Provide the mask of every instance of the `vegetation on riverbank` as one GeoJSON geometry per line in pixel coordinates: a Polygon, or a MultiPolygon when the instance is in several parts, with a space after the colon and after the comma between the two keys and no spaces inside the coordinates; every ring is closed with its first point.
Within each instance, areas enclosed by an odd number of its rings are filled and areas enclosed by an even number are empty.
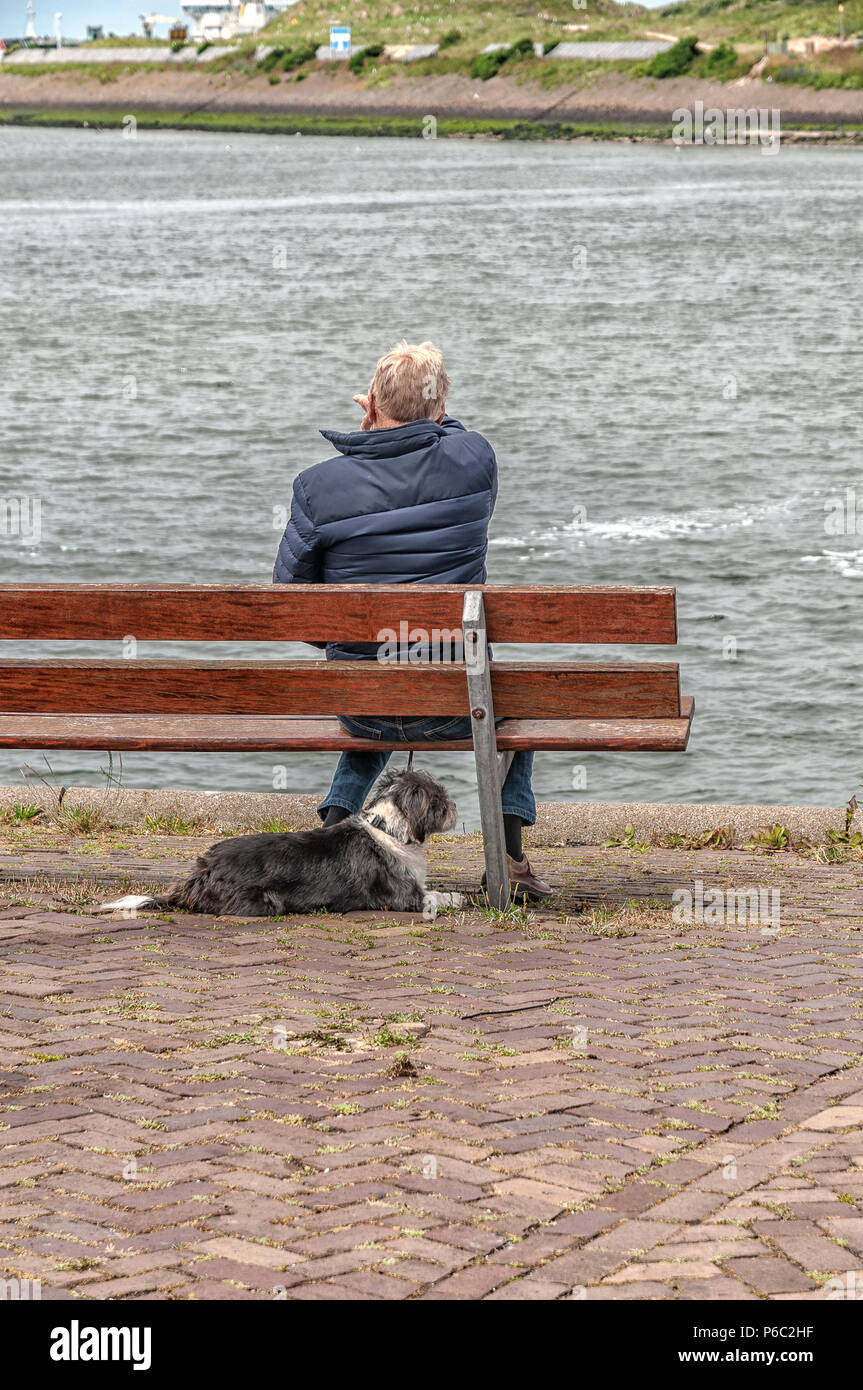
{"type": "MultiPolygon", "coordinates": [[[[429,138],[428,117],[412,116],[341,115],[196,111],[192,113],[164,111],[143,111],[136,114],[136,125],[142,129],[163,130],[176,129],[220,133],[249,133],[294,135],[429,138]]],[[[526,141],[535,140],[566,140],[669,141],[673,132],[670,120],[652,123],[616,121],[558,122],[547,120],[438,118],[434,135],[438,138],[469,138],[526,141]]],[[[95,134],[127,127],[130,117],[115,109],[0,109],[0,125],[89,127],[95,134]]],[[[863,142],[863,122],[838,125],[798,125],[796,130],[808,132],[819,141],[841,140],[863,142]]]]}
{"type": "MultiPolygon", "coordinates": [[[[863,34],[863,0],[846,0],[842,17],[832,0],[690,0],[656,9],[608,0],[547,0],[542,11],[528,13],[518,0],[501,0],[492,10],[484,0],[368,0],[351,17],[353,42],[367,50],[348,63],[323,65],[332,72],[348,66],[366,86],[386,86],[395,81],[454,73],[484,81],[500,74],[521,82],[533,80],[548,88],[574,83],[581,85],[598,72],[617,70],[654,80],[683,74],[728,83],[746,74],[768,49],[789,37],[838,36],[842,24],[845,34],[863,34]],[[550,59],[535,55],[534,44],[547,53],[560,42],[634,41],[661,37],[680,40],[675,50],[650,62],[550,59]],[[440,44],[436,56],[407,65],[386,58],[383,45],[440,44]],[[490,44],[507,45],[494,54],[481,53],[490,44]]],[[[332,10],[328,0],[300,0],[257,34],[231,44],[232,51],[203,64],[170,64],[175,71],[193,67],[247,77],[265,73],[270,83],[301,80],[317,64],[316,47],[327,42],[332,10]]],[[[848,48],[806,57],[772,53],[761,76],[810,87],[863,88],[863,52],[848,48]]],[[[119,73],[152,68],[152,63],[62,65],[108,83],[119,73]]],[[[8,70],[34,77],[57,71],[56,64],[11,66],[8,70]]],[[[155,41],[112,38],[88,47],[152,45],[155,41]]]]}
{"type": "MultiPolygon", "coordinates": [[[[334,115],[200,111],[195,113],[160,111],[143,111],[136,114],[137,126],[146,129],[186,129],[227,133],[269,133],[293,135],[390,136],[421,138],[428,135],[427,118],[419,116],[334,115]]],[[[544,121],[443,117],[437,120],[435,135],[440,138],[492,138],[514,140],[628,139],[663,140],[671,137],[671,122],[643,123],[607,122],[559,123],[544,121]]],[[[87,126],[95,131],[121,128],[129,118],[119,111],[101,109],[0,110],[0,124],[36,126],[87,126]]]]}
{"type": "MultiPolygon", "coordinates": [[[[766,35],[775,40],[782,36],[839,35],[840,17],[834,0],[687,0],[658,9],[612,0],[586,0],[579,6],[571,0],[547,0],[533,13],[517,0],[499,0],[493,8],[484,0],[366,0],[351,15],[354,43],[441,43],[446,38],[446,57],[469,64],[481,49],[490,43],[513,44],[525,37],[534,42],[638,40],[664,33],[678,37],[694,33],[711,46],[725,40],[762,49],[766,35]]],[[[333,11],[329,0],[302,0],[269,24],[263,36],[269,43],[325,42],[333,11]]],[[[846,34],[863,33],[863,0],[845,0],[844,25],[846,34]]]]}

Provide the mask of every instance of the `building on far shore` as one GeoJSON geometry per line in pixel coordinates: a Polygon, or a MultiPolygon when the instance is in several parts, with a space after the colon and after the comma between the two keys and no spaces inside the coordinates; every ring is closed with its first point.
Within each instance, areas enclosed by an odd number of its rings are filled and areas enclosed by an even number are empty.
{"type": "Polygon", "coordinates": [[[198,42],[223,40],[254,33],[293,5],[298,0],[192,0],[181,5],[182,12],[189,18],[190,40],[198,42]]]}

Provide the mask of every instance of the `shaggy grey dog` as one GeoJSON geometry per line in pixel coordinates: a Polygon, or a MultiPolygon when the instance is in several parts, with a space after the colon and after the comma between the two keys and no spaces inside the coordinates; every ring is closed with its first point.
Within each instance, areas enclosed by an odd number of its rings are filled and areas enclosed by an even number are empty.
{"type": "Polygon", "coordinates": [[[330,828],[296,833],[266,833],[243,836],[217,843],[199,858],[192,873],[161,896],[129,896],[102,905],[101,910],[173,909],[216,915],[267,916],[294,914],[322,907],[334,912],[365,910],[421,911],[432,917],[441,907],[462,906],[461,894],[426,892],[425,840],[432,834],[451,830],[456,822],[456,808],[444,787],[425,772],[403,771],[383,775],[367,808],[330,828]]]}

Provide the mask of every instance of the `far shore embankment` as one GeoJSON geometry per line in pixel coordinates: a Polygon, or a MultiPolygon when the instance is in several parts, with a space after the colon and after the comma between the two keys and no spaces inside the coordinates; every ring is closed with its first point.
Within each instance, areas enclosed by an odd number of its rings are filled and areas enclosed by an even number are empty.
{"type": "Polygon", "coordinates": [[[149,116],[146,125],[230,128],[230,118],[236,118],[238,129],[288,132],[292,123],[313,133],[423,134],[423,122],[432,115],[441,125],[440,134],[518,134],[525,138],[583,134],[668,139],[674,111],[702,101],[706,107],[779,110],[784,131],[798,129],[812,138],[839,132],[849,141],[863,134],[863,91],[811,88],[751,79],[724,84],[683,77],[659,82],[609,71],[579,83],[551,88],[500,76],[484,82],[454,73],[420,76],[400,73],[385,83],[370,85],[346,71],[314,70],[302,81],[269,82],[265,76],[151,68],[120,70],[107,82],[78,69],[32,75],[0,69],[0,120],[38,118],[41,123],[75,124],[75,113],[99,112],[149,116]],[[519,122],[518,131],[482,129],[486,122],[519,122]]]}

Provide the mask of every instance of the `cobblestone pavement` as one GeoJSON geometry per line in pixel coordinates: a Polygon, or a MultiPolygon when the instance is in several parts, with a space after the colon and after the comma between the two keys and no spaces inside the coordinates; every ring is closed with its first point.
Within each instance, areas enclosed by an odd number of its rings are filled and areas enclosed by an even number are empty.
{"type": "MultiPolygon", "coordinates": [[[[107,849],[84,839],[35,843],[9,835],[0,873],[0,1267],[7,1278],[40,1279],[43,1297],[99,1299],[817,1299],[863,1291],[863,1013],[860,1006],[863,864],[821,864],[789,854],[577,848],[535,851],[535,859],[560,891],[551,905],[525,919],[493,921],[479,911],[437,918],[326,917],[257,921],[150,915],[136,920],[88,916],[103,890],[165,879],[211,837],[154,840],[139,836],[107,849]],[[672,922],[670,894],[719,887],[781,889],[781,924],[672,922]]],[[[433,885],[476,888],[479,847],[470,841],[432,849],[433,885]]]]}

